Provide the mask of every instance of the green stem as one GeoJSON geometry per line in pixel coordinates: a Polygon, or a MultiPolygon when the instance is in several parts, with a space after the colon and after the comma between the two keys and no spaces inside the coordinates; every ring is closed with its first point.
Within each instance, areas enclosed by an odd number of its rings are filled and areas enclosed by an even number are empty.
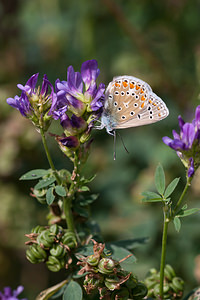
{"type": "Polygon", "coordinates": [[[45,135],[43,129],[40,129],[40,131],[42,139],[43,144],[47,158],[50,166],[53,171],[54,174],[56,178],[58,184],[61,184],[61,181],[57,173],[57,171],[51,158],[51,157],[46,141],[45,135]]]}
{"type": "Polygon", "coordinates": [[[184,198],[185,195],[191,183],[192,179],[192,177],[188,178],[187,177],[187,181],[184,189],[180,197],[173,210],[173,217],[174,215],[180,207],[184,198]]]}
{"type": "Polygon", "coordinates": [[[63,200],[63,208],[66,220],[67,226],[67,228],[71,231],[75,233],[75,229],[73,216],[71,208],[71,199],[72,201],[71,197],[65,197],[63,200]]]}
{"type": "Polygon", "coordinates": [[[161,259],[160,268],[160,299],[163,299],[163,294],[164,276],[164,271],[165,265],[166,253],[167,235],[168,230],[169,218],[167,218],[165,208],[167,207],[164,207],[164,223],[163,228],[162,245],[161,259]]]}

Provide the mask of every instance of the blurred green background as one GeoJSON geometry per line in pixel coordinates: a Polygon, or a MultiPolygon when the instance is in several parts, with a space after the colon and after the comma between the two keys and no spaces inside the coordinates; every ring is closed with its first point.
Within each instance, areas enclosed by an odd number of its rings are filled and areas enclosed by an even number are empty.
{"type": "MultiPolygon", "coordinates": [[[[84,173],[91,175],[98,173],[91,186],[92,191],[101,195],[93,206],[93,216],[99,223],[106,241],[130,238],[149,237],[149,243],[135,250],[138,261],[133,271],[142,280],[150,267],[159,267],[162,224],[162,210],[159,204],[141,204],[141,192],[145,190],[154,190],[154,171],[159,161],[164,166],[168,183],[175,177],[181,177],[180,186],[174,194],[175,199],[180,193],[185,181],[184,168],[174,152],[162,143],[162,136],[171,135],[171,130],[178,127],[177,116],[180,114],[190,122],[194,116],[194,111],[199,102],[200,58],[200,1],[188,0],[125,0],[77,0],[72,1],[62,0],[1,0],[0,5],[0,179],[0,291],[6,284],[14,288],[20,284],[24,285],[26,298],[33,299],[42,290],[53,284],[57,283],[64,274],[50,274],[43,265],[31,265],[25,258],[24,234],[29,232],[33,226],[46,224],[46,208],[29,196],[31,184],[17,180],[22,174],[34,168],[47,168],[48,164],[40,142],[40,137],[31,124],[16,111],[6,104],[6,98],[11,97],[18,93],[17,83],[24,84],[33,73],[40,72],[40,80],[45,72],[52,83],[58,78],[65,81],[67,67],[72,64],[76,71],[80,70],[82,62],[89,59],[97,59],[100,70],[99,82],[109,83],[114,76],[127,74],[138,77],[148,82],[156,93],[164,100],[169,108],[170,114],[166,120],[152,125],[119,131],[130,154],[126,153],[120,140],[117,140],[117,159],[113,162],[113,139],[104,130],[93,132],[94,140],[90,157],[84,173]]],[[[195,258],[200,252],[199,214],[184,219],[181,232],[177,234],[172,226],[169,230],[167,262],[173,265],[178,274],[186,280],[186,290],[195,287],[200,279],[194,276],[195,258]]],[[[200,189],[199,184],[200,174],[196,174],[187,197],[190,207],[200,207],[200,189]]],[[[53,139],[49,138],[49,143],[57,168],[71,168],[70,164],[59,151],[53,139]]],[[[54,125],[52,132],[56,130],[54,125]]]]}

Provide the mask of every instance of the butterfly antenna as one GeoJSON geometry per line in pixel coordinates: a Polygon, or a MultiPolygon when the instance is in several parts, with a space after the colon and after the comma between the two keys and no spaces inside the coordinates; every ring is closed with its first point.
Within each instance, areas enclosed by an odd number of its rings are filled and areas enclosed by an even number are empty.
{"type": "Polygon", "coordinates": [[[113,133],[115,134],[113,134],[114,138],[114,160],[116,160],[116,131],[115,129],[113,133]]]}
{"type": "Polygon", "coordinates": [[[121,135],[118,133],[118,134],[120,137],[124,148],[127,153],[129,154],[129,152],[127,148],[126,147],[121,135]]]}

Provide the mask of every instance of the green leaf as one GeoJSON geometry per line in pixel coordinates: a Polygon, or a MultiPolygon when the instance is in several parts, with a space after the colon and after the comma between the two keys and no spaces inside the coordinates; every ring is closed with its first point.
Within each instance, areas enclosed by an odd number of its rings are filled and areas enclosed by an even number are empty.
{"type": "Polygon", "coordinates": [[[163,195],[165,188],[165,176],[163,168],[161,164],[159,164],[156,169],[155,176],[155,185],[157,190],[159,194],[163,195]]]}
{"type": "Polygon", "coordinates": [[[46,195],[46,200],[48,205],[51,205],[54,201],[55,197],[53,193],[54,188],[52,187],[48,189],[46,195]]]}
{"type": "MultiPolygon", "coordinates": [[[[111,243],[111,244],[116,246],[125,248],[131,250],[143,245],[147,243],[149,239],[150,238],[145,237],[144,238],[140,238],[132,239],[122,240],[114,242],[111,243]]],[[[110,247],[110,243],[106,243],[106,246],[109,248],[110,247]]]]}
{"type": "Polygon", "coordinates": [[[176,215],[179,217],[185,217],[191,215],[200,211],[200,209],[198,208],[192,208],[194,209],[182,210],[179,212],[180,213],[176,215]]]}
{"type": "Polygon", "coordinates": [[[83,177],[82,177],[80,181],[85,184],[89,183],[95,179],[96,175],[96,174],[91,177],[87,179],[83,177]]]}
{"type": "Polygon", "coordinates": [[[73,207],[76,213],[77,213],[81,216],[86,218],[90,217],[89,216],[88,210],[77,205],[73,205],[75,206],[73,207]]]}
{"type": "Polygon", "coordinates": [[[65,280],[61,282],[60,283],[53,286],[41,292],[40,293],[36,298],[36,300],[46,300],[48,299],[63,287],[64,287],[64,286],[67,282],[67,280],[65,280]]]}
{"type": "Polygon", "coordinates": [[[143,192],[141,193],[145,198],[142,199],[142,202],[158,202],[163,201],[163,198],[158,194],[154,192],[148,191],[143,192]]]}
{"type": "Polygon", "coordinates": [[[129,255],[131,255],[131,256],[127,258],[127,259],[120,263],[121,266],[124,270],[129,271],[133,270],[135,265],[136,259],[136,258],[131,252],[126,249],[122,247],[119,247],[113,244],[110,244],[108,249],[106,244],[106,249],[111,250],[112,252],[111,257],[115,260],[119,261],[123,259],[129,255]]]}
{"type": "Polygon", "coordinates": [[[92,203],[97,199],[99,195],[97,194],[94,194],[90,195],[86,198],[82,197],[84,198],[81,198],[80,203],[79,201],[80,206],[86,206],[92,203]]]}
{"type": "Polygon", "coordinates": [[[167,187],[165,191],[164,196],[166,198],[170,196],[172,194],[176,187],[180,179],[181,178],[175,178],[167,187]]]}
{"type": "Polygon", "coordinates": [[[54,176],[52,176],[41,180],[36,184],[34,188],[36,189],[40,189],[46,187],[50,185],[57,180],[56,179],[54,176]]]}
{"type": "Polygon", "coordinates": [[[79,191],[86,192],[86,191],[90,191],[90,190],[88,186],[83,186],[79,188],[79,191]]]}
{"type": "Polygon", "coordinates": [[[83,296],[82,289],[80,285],[76,282],[72,280],[69,284],[65,290],[65,292],[64,292],[62,300],[82,300],[83,296]]]}
{"type": "Polygon", "coordinates": [[[179,232],[181,228],[181,222],[179,218],[180,217],[175,216],[173,220],[173,221],[175,228],[176,231],[179,232]]]}
{"type": "Polygon", "coordinates": [[[62,197],[65,197],[66,195],[66,190],[63,186],[59,185],[56,185],[55,190],[56,194],[62,197]]]}
{"type": "Polygon", "coordinates": [[[39,169],[34,169],[36,170],[32,170],[26,173],[19,178],[19,180],[32,180],[37,179],[49,174],[50,172],[49,170],[39,169]]]}

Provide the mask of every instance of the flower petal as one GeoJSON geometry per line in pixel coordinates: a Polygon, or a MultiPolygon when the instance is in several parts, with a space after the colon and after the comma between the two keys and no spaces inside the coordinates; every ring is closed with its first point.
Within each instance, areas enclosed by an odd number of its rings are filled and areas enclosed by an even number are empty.
{"type": "Polygon", "coordinates": [[[188,171],[188,177],[192,177],[194,174],[194,161],[192,157],[188,160],[190,161],[190,165],[188,171]]]}
{"type": "Polygon", "coordinates": [[[191,148],[195,137],[195,128],[192,123],[185,123],[182,128],[181,137],[181,138],[183,142],[184,143],[185,143],[187,149],[191,148]]]}
{"type": "Polygon", "coordinates": [[[81,71],[81,75],[84,82],[86,86],[86,90],[88,90],[89,86],[94,82],[95,82],[98,76],[99,76],[100,70],[98,69],[98,65],[97,61],[93,59],[94,60],[90,60],[86,61],[82,64],[81,71]]]}
{"type": "Polygon", "coordinates": [[[195,125],[197,130],[200,129],[200,105],[198,106],[197,106],[195,114],[195,125]]]}

